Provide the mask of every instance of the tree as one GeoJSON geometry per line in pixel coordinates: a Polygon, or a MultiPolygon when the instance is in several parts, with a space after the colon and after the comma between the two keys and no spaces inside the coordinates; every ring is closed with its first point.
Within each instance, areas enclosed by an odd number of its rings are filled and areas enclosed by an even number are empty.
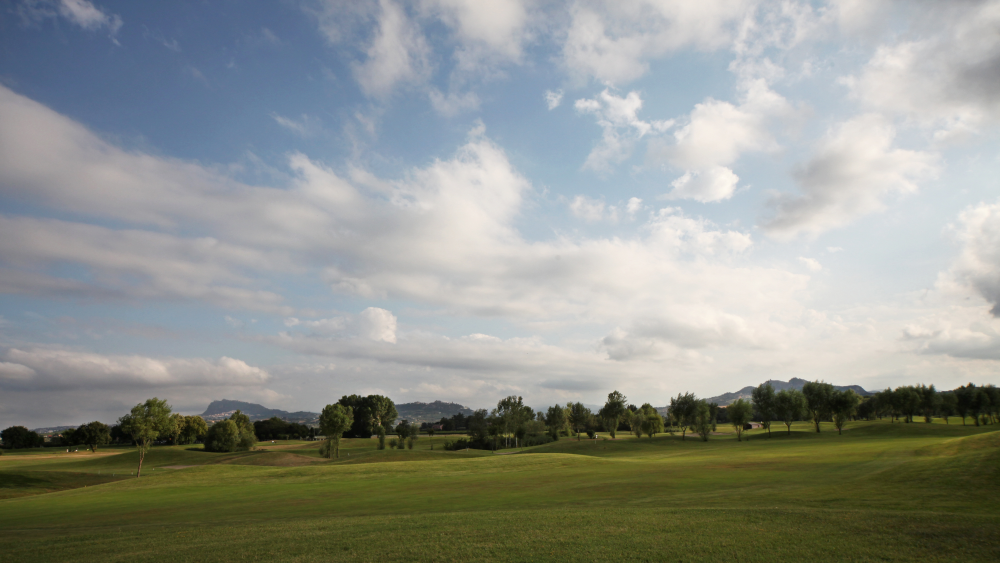
{"type": "Polygon", "coordinates": [[[630,430],[637,438],[641,438],[643,431],[643,420],[646,418],[641,410],[637,409],[636,411],[633,411],[626,415],[630,430]]]}
{"type": "Polygon", "coordinates": [[[939,407],[940,399],[933,384],[926,386],[922,384],[916,388],[920,396],[920,407],[923,412],[926,423],[931,423],[933,416],[939,407]]]}
{"type": "Polygon", "coordinates": [[[954,390],[953,392],[956,397],[956,412],[962,419],[964,427],[966,424],[966,419],[972,407],[974,385],[970,384],[966,387],[960,387],[954,390]]]}
{"type": "Polygon", "coordinates": [[[329,459],[332,455],[339,460],[339,449],[341,438],[344,432],[350,429],[354,421],[354,413],[351,407],[346,407],[338,403],[325,406],[320,414],[319,421],[320,430],[326,438],[326,457],[329,459]]]}
{"type": "Polygon", "coordinates": [[[398,416],[394,403],[389,398],[379,395],[369,395],[364,402],[370,433],[378,435],[378,450],[385,449],[385,437],[388,427],[398,416]]]}
{"type": "Polygon", "coordinates": [[[670,403],[669,410],[670,415],[682,430],[682,440],[686,440],[686,431],[688,427],[693,425],[697,406],[697,398],[691,393],[686,393],[682,395],[680,393],[676,398],[672,398],[670,403]]]}
{"type": "Polygon", "coordinates": [[[758,385],[752,392],[752,400],[753,406],[759,416],[761,424],[768,432],[768,437],[770,437],[770,428],[771,422],[775,417],[775,392],[771,384],[769,382],[758,385]]]}
{"type": "Polygon", "coordinates": [[[838,435],[842,435],[842,428],[854,413],[860,400],[860,398],[853,390],[849,389],[845,391],[834,391],[830,399],[830,408],[832,412],[833,421],[838,431],[838,435]]]}
{"type": "Polygon", "coordinates": [[[808,411],[814,423],[816,432],[820,433],[820,422],[824,419],[829,417],[830,405],[830,399],[833,393],[834,388],[831,384],[818,381],[808,382],[803,386],[802,392],[806,399],[808,411]]]}
{"type": "Polygon", "coordinates": [[[154,397],[133,407],[129,414],[122,416],[118,421],[124,432],[131,436],[139,453],[139,458],[136,478],[140,477],[143,460],[154,442],[162,436],[166,436],[172,431],[171,408],[166,401],[154,397]]]}
{"type": "Polygon", "coordinates": [[[559,436],[559,430],[563,429],[567,423],[566,412],[560,405],[555,405],[548,408],[545,415],[545,423],[549,430],[549,432],[553,439],[558,440],[559,436]]]}
{"type": "Polygon", "coordinates": [[[44,440],[39,434],[28,429],[22,426],[12,426],[0,432],[0,440],[2,440],[5,448],[10,449],[18,449],[36,447],[42,447],[44,440]]]}
{"type": "Polygon", "coordinates": [[[752,414],[752,405],[746,399],[741,398],[728,406],[726,410],[730,422],[736,430],[738,441],[742,441],[742,435],[745,425],[750,421],[752,414]]]}
{"type": "Polygon", "coordinates": [[[581,403],[577,402],[569,405],[568,420],[573,427],[577,434],[578,442],[580,439],[580,432],[586,425],[592,415],[591,411],[581,403]]]}
{"type": "Polygon", "coordinates": [[[93,421],[79,427],[75,433],[75,438],[81,443],[89,447],[93,453],[96,453],[96,446],[110,443],[110,430],[108,426],[98,421],[93,421]]]}
{"type": "Polygon", "coordinates": [[[420,426],[414,423],[410,425],[410,427],[407,439],[407,448],[412,450],[414,447],[416,441],[419,437],[419,432],[420,426]]]}
{"type": "Polygon", "coordinates": [[[712,430],[712,414],[709,404],[702,400],[697,402],[694,428],[701,437],[703,441],[708,441],[710,435],[712,430]]]}
{"type": "Polygon", "coordinates": [[[940,412],[946,423],[949,424],[949,417],[955,415],[957,411],[957,404],[955,392],[943,392],[939,394],[940,402],[940,412]]]}
{"type": "Polygon", "coordinates": [[[719,405],[713,402],[708,404],[710,411],[711,415],[712,427],[712,431],[717,431],[717,421],[719,410],[719,405]]]}
{"type": "Polygon", "coordinates": [[[237,451],[239,443],[239,429],[235,422],[230,419],[215,422],[208,430],[204,444],[204,450],[214,452],[233,452],[237,451]]]}
{"type": "MultiPolygon", "coordinates": [[[[522,397],[512,395],[500,400],[497,406],[497,415],[502,422],[504,439],[508,441],[510,435],[527,419],[530,409],[524,405],[522,397]]],[[[509,441],[505,442],[509,448],[509,441]]]]}
{"type": "Polygon", "coordinates": [[[183,430],[179,438],[181,444],[191,444],[196,441],[204,438],[208,430],[208,426],[205,420],[200,416],[185,416],[183,430]]]}
{"type": "Polygon", "coordinates": [[[785,423],[789,435],[792,422],[799,419],[807,410],[807,402],[805,396],[799,391],[795,389],[785,389],[778,392],[775,397],[775,413],[777,418],[785,423]]]}
{"type": "Polygon", "coordinates": [[[648,403],[644,403],[637,413],[642,417],[641,424],[642,433],[646,434],[650,438],[654,437],[656,433],[662,433],[664,429],[663,419],[656,410],[648,403]]]}
{"type": "Polygon", "coordinates": [[[170,439],[171,444],[177,445],[180,436],[184,430],[186,418],[179,413],[175,413],[170,417],[171,421],[171,427],[167,437],[170,439]]]}
{"type": "Polygon", "coordinates": [[[473,441],[485,442],[488,435],[488,412],[484,409],[477,409],[469,418],[467,424],[467,429],[469,434],[473,441]]]}
{"type": "Polygon", "coordinates": [[[972,387],[971,391],[970,412],[974,419],[975,426],[979,427],[981,423],[980,416],[990,411],[990,405],[989,397],[981,387],[977,387],[969,385],[972,387]]]}
{"type": "Polygon", "coordinates": [[[205,451],[224,452],[247,451],[254,448],[257,440],[254,428],[248,416],[237,410],[229,419],[217,422],[208,429],[205,440],[205,451]]]}
{"type": "Polygon", "coordinates": [[[626,403],[626,397],[621,393],[616,390],[609,394],[606,402],[599,412],[599,417],[605,422],[605,427],[610,434],[612,439],[616,439],[616,432],[620,422],[627,412],[626,403]]]}

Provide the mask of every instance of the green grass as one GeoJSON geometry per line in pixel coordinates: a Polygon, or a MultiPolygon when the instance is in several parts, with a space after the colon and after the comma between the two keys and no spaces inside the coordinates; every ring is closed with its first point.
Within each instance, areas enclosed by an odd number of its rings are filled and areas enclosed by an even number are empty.
{"type": "Polygon", "coordinates": [[[47,457],[29,461],[30,456],[0,456],[0,499],[0,515],[0,552],[10,561],[533,561],[537,560],[818,561],[1000,561],[1000,434],[994,425],[851,423],[840,437],[828,423],[818,435],[805,423],[794,425],[792,433],[752,431],[749,441],[737,442],[733,436],[715,436],[707,443],[689,435],[589,440],[562,440],[512,455],[441,451],[445,438],[420,438],[414,450],[375,451],[373,440],[344,440],[340,461],[322,460],[315,442],[261,444],[265,452],[214,454],[183,447],[155,448],[147,457],[142,478],[87,483],[113,472],[134,470],[135,452],[107,456],[47,457]]]}

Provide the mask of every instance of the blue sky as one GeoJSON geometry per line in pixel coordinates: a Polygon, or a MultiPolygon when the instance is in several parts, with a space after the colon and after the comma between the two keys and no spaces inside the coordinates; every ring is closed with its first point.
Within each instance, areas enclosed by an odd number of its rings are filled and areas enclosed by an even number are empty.
{"type": "Polygon", "coordinates": [[[146,3],[75,0],[5,2],[0,21],[0,424],[70,424],[111,419],[148,396],[165,397],[182,412],[200,412],[211,399],[242,399],[291,410],[317,410],[347,393],[384,393],[398,402],[444,399],[483,408],[512,393],[537,406],[574,400],[597,404],[614,388],[634,402],[661,405],[681,391],[709,396],[767,380],[800,377],[875,388],[925,382],[949,389],[969,381],[994,383],[1000,358],[1000,146],[996,132],[1000,108],[1000,2],[756,2],[749,0],[598,2],[462,1],[146,3]]]}

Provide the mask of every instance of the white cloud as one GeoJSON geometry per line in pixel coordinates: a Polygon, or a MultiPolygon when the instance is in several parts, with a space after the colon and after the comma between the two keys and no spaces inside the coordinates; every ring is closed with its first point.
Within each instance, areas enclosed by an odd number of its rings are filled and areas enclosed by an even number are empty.
{"type": "Polygon", "coordinates": [[[562,47],[562,60],[567,70],[579,76],[617,84],[627,83],[645,74],[649,67],[649,61],[686,47],[710,51],[728,46],[732,40],[734,23],[741,19],[749,3],[741,0],[707,0],[699,2],[663,2],[655,0],[603,3],[582,1],[573,3],[570,9],[570,22],[562,47]]]}
{"type": "Polygon", "coordinates": [[[48,18],[55,18],[60,16],[83,29],[89,31],[95,31],[106,30],[114,43],[118,44],[116,37],[117,33],[123,24],[122,18],[117,14],[108,14],[103,10],[87,0],[28,0],[18,4],[15,10],[25,22],[39,22],[48,18]]]}
{"type": "Polygon", "coordinates": [[[837,125],[827,132],[809,161],[796,172],[796,179],[804,193],[800,195],[777,196],[772,201],[775,211],[774,216],[763,223],[765,230],[774,237],[789,238],[802,233],[814,235],[847,224],[857,217],[884,209],[883,198],[895,194],[908,194],[917,191],[916,181],[934,174],[936,170],[936,157],[932,153],[894,148],[895,128],[878,114],[864,114],[837,125]]]}
{"type": "Polygon", "coordinates": [[[390,312],[384,309],[373,307],[369,307],[362,311],[358,316],[357,324],[361,336],[370,340],[392,343],[396,343],[397,318],[390,312]]]}
{"type": "Polygon", "coordinates": [[[812,258],[804,257],[798,257],[798,260],[810,270],[810,271],[815,272],[821,271],[823,268],[821,264],[816,260],[812,258]]]}
{"type": "Polygon", "coordinates": [[[312,117],[306,114],[302,114],[299,119],[295,119],[272,113],[271,116],[280,126],[303,137],[311,137],[322,131],[322,123],[318,118],[312,117]]]}
{"type": "Polygon", "coordinates": [[[383,97],[388,95],[400,84],[425,82],[430,70],[430,49],[418,25],[411,21],[402,7],[392,0],[380,0],[377,28],[367,49],[365,61],[354,65],[355,76],[363,91],[369,95],[383,97]]]}
{"type": "Polygon", "coordinates": [[[492,73],[494,67],[506,63],[520,63],[523,56],[523,46],[528,37],[529,10],[523,0],[423,0],[421,5],[426,14],[434,16],[450,28],[459,44],[454,53],[458,72],[492,73]]]}
{"type": "Polygon", "coordinates": [[[633,197],[628,200],[626,210],[631,219],[641,210],[644,208],[643,203],[641,198],[633,197]]]}
{"type": "Polygon", "coordinates": [[[437,90],[432,88],[429,92],[429,98],[435,111],[441,115],[447,117],[452,117],[461,113],[472,111],[478,109],[480,104],[480,98],[473,92],[467,92],[460,94],[453,92],[444,94],[437,90]]]}
{"type": "Polygon", "coordinates": [[[267,371],[247,364],[241,360],[225,357],[216,360],[175,358],[154,358],[136,355],[105,355],[71,350],[47,348],[12,348],[3,353],[4,366],[14,366],[6,371],[22,374],[16,378],[6,377],[0,380],[0,386],[24,389],[64,389],[93,388],[207,386],[232,385],[261,386],[267,383],[271,376],[267,371]]]}
{"type": "Polygon", "coordinates": [[[739,177],[729,168],[745,152],[777,151],[780,147],[770,131],[769,125],[775,118],[788,118],[795,112],[784,98],[771,90],[764,80],[757,79],[748,83],[742,103],[738,106],[726,102],[711,99],[696,105],[683,126],[675,131],[673,144],[660,140],[651,144],[649,156],[655,160],[664,159],[675,167],[686,170],[685,174],[672,183],[673,190],[666,196],[672,199],[688,198],[703,202],[719,201],[733,197],[739,177]]]}
{"type": "MultiPolygon", "coordinates": [[[[593,199],[583,195],[577,195],[569,204],[569,208],[574,216],[589,221],[602,221],[605,217],[605,210],[608,207],[604,201],[593,199]]],[[[612,219],[616,218],[615,208],[611,205],[610,211],[612,219]]]]}
{"type": "Polygon", "coordinates": [[[691,199],[705,203],[719,201],[731,198],[735,191],[740,178],[728,168],[720,166],[716,166],[701,172],[687,172],[682,176],[671,183],[673,190],[666,195],[666,199],[691,199]]]}
{"type": "Polygon", "coordinates": [[[640,94],[635,91],[630,92],[624,97],[617,96],[608,89],[604,89],[595,99],[578,99],[573,106],[579,113],[594,114],[603,131],[601,142],[590,152],[583,167],[599,171],[607,171],[615,164],[622,162],[630,156],[632,146],[635,141],[649,134],[655,135],[665,132],[673,125],[673,121],[642,121],[637,115],[643,104],[640,94]]]}
{"type": "Polygon", "coordinates": [[[555,109],[561,104],[564,94],[562,90],[553,91],[551,90],[545,90],[544,96],[547,106],[550,111],[555,109]]]}
{"type": "Polygon", "coordinates": [[[945,279],[969,287],[992,306],[991,313],[994,317],[1000,317],[1000,204],[988,204],[982,203],[962,212],[959,217],[959,225],[953,228],[957,238],[963,245],[962,250],[945,279]]]}
{"type": "Polygon", "coordinates": [[[996,94],[996,86],[1000,77],[1000,36],[996,31],[1000,21],[1000,1],[970,1],[933,3],[922,7],[918,16],[912,18],[911,33],[898,35],[898,41],[880,46],[859,74],[844,78],[852,95],[870,108],[888,113],[902,115],[929,127],[938,127],[938,138],[945,138],[966,132],[980,131],[983,125],[996,122],[1000,117],[1000,99],[996,94]]]}

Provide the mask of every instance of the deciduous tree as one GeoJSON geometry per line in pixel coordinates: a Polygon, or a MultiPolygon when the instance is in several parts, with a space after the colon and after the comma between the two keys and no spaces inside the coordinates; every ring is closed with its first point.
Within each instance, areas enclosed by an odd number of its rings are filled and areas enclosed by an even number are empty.
{"type": "Polygon", "coordinates": [[[832,414],[834,424],[838,431],[838,435],[842,435],[842,430],[844,426],[854,413],[857,406],[861,399],[853,390],[849,389],[845,391],[834,391],[830,399],[830,407],[832,414]]]}
{"type": "Polygon", "coordinates": [[[682,431],[682,440],[686,440],[686,432],[687,428],[693,425],[697,407],[697,399],[695,395],[691,393],[685,393],[671,399],[669,410],[671,418],[676,422],[682,431]]]}
{"type": "Polygon", "coordinates": [[[580,433],[584,428],[592,415],[591,411],[579,402],[568,405],[569,411],[567,418],[577,434],[578,442],[580,439],[580,433]]]}
{"type": "MultiPolygon", "coordinates": [[[[325,406],[320,414],[319,421],[320,430],[326,438],[326,449],[325,454],[328,459],[333,456],[339,459],[339,449],[340,443],[343,433],[350,429],[354,420],[354,415],[352,407],[346,407],[338,403],[325,406]]],[[[321,455],[325,452],[321,451],[321,455]]]]}
{"type": "Polygon", "coordinates": [[[708,440],[712,430],[712,416],[710,406],[704,401],[702,400],[697,402],[695,420],[695,429],[704,442],[708,440]]]}
{"type": "Polygon", "coordinates": [[[745,425],[750,421],[752,414],[752,405],[744,399],[740,398],[728,406],[726,410],[730,422],[736,430],[738,441],[741,441],[745,425]]]}
{"type": "Polygon", "coordinates": [[[785,389],[778,392],[775,397],[775,407],[776,417],[786,424],[787,431],[790,436],[790,428],[792,423],[800,418],[807,410],[807,403],[803,394],[799,391],[795,389],[785,389]]]}
{"type": "Polygon", "coordinates": [[[107,425],[98,421],[94,421],[89,423],[82,425],[76,430],[76,438],[83,444],[89,447],[93,453],[96,453],[96,447],[99,445],[107,445],[110,441],[110,430],[107,425]]]}
{"type": "Polygon", "coordinates": [[[829,417],[830,409],[830,401],[834,388],[831,384],[818,381],[808,382],[803,386],[802,392],[806,399],[808,411],[814,423],[816,432],[820,433],[820,422],[824,419],[829,417]]]}
{"type": "Polygon", "coordinates": [[[758,385],[751,393],[753,406],[755,410],[760,418],[761,425],[768,431],[768,437],[770,437],[770,428],[771,422],[775,417],[775,392],[771,384],[769,382],[758,385]]]}
{"type": "Polygon", "coordinates": [[[606,402],[599,412],[599,417],[605,422],[605,427],[610,434],[612,439],[616,439],[616,431],[622,419],[625,415],[627,411],[626,404],[626,397],[621,393],[616,390],[609,394],[606,402]]]}
{"type": "Polygon", "coordinates": [[[144,458],[155,441],[161,437],[165,437],[172,431],[171,408],[166,401],[154,397],[133,407],[129,414],[122,416],[118,422],[124,432],[131,436],[139,453],[139,458],[136,478],[140,477],[144,458]]]}
{"type": "Polygon", "coordinates": [[[554,439],[558,440],[559,436],[559,431],[564,428],[567,422],[565,409],[557,404],[548,408],[545,414],[545,422],[550,434],[554,439]]]}

